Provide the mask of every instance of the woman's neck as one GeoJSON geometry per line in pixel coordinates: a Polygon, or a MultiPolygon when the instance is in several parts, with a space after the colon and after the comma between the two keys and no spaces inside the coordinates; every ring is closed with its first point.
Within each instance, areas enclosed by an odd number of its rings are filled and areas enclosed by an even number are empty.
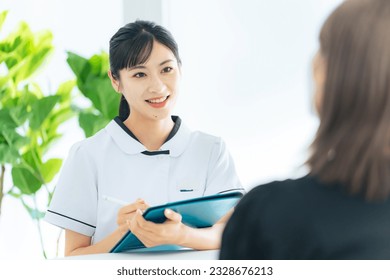
{"type": "Polygon", "coordinates": [[[130,129],[130,130],[137,138],[147,149],[149,151],[154,151],[159,150],[164,143],[173,128],[174,124],[173,120],[169,117],[162,120],[142,120],[131,116],[131,114],[124,122],[125,126],[130,129]]]}

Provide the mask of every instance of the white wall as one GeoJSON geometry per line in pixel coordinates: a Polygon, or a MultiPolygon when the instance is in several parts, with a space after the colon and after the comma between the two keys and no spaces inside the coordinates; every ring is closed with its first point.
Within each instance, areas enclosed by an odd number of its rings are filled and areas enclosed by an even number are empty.
{"type": "MultiPolygon", "coordinates": [[[[244,185],[249,189],[258,183],[276,179],[304,174],[305,170],[298,167],[305,161],[307,147],[318,123],[311,108],[310,62],[317,48],[317,37],[320,26],[330,10],[342,0],[198,0],[194,1],[164,0],[157,4],[154,0],[146,2],[162,9],[162,23],[171,31],[178,42],[183,63],[183,79],[181,94],[176,111],[191,128],[201,130],[224,138],[236,162],[237,169],[244,185]]],[[[122,0],[81,1],[43,0],[1,0],[0,10],[9,9],[10,13],[2,33],[7,33],[21,20],[27,21],[34,30],[49,29],[54,33],[56,50],[47,68],[37,79],[43,87],[54,90],[59,83],[73,77],[65,61],[66,57],[65,50],[70,50],[87,57],[102,50],[108,50],[108,40],[123,23],[122,0]]],[[[0,221],[0,258],[23,259],[41,258],[37,233],[33,224],[18,201],[6,196],[0,221]]],[[[84,137],[74,121],[63,129],[66,137],[53,152],[64,158],[71,144],[84,137]]],[[[53,256],[58,229],[44,223],[49,255],[53,256]]],[[[140,0],[123,0],[127,9],[139,6],[140,0]]],[[[139,17],[148,14],[146,9],[139,17]]],[[[158,17],[161,13],[151,13],[158,17]]]]}
{"type": "Polygon", "coordinates": [[[258,183],[288,176],[299,176],[305,171],[296,169],[305,161],[306,149],[316,128],[316,117],[311,108],[310,67],[311,60],[318,46],[317,39],[319,29],[324,19],[339,0],[327,1],[302,0],[298,1],[284,0],[262,0],[254,1],[220,0],[210,1],[206,0],[188,1],[168,0],[163,22],[172,32],[178,42],[183,62],[183,83],[181,97],[176,110],[191,126],[224,137],[235,159],[238,171],[245,186],[249,188],[258,183]]]}

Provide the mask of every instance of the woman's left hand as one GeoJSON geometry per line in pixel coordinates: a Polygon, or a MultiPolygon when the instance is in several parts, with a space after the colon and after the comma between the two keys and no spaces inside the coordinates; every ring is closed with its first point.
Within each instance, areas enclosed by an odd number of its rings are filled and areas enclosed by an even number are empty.
{"type": "Polygon", "coordinates": [[[151,247],[160,245],[165,244],[174,244],[178,245],[182,244],[185,233],[186,226],[181,222],[182,218],[181,215],[169,209],[165,209],[164,213],[167,219],[164,223],[159,224],[148,221],[144,219],[142,215],[142,211],[137,210],[136,214],[132,220],[128,222],[129,228],[134,235],[147,247],[151,247]]]}

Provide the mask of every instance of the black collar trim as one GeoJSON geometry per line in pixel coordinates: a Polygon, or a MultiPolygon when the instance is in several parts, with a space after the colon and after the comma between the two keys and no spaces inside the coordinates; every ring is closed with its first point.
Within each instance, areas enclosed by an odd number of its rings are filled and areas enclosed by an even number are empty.
{"type": "MultiPolygon", "coordinates": [[[[174,137],[178,131],[181,125],[181,120],[179,116],[171,116],[172,119],[174,123],[174,126],[169,134],[167,138],[164,142],[164,144],[174,137]]],[[[131,131],[130,129],[126,127],[126,126],[121,119],[118,116],[114,118],[115,122],[130,136],[135,140],[142,144],[137,138],[131,131]]]]}
{"type": "Polygon", "coordinates": [[[118,116],[114,118],[115,122],[130,136],[135,140],[142,144],[137,138],[130,130],[130,129],[126,127],[122,120],[118,116]]]}
{"type": "Polygon", "coordinates": [[[168,150],[162,150],[160,151],[145,151],[141,152],[142,154],[150,156],[159,155],[163,154],[168,155],[170,154],[170,151],[168,150]]]}
{"type": "Polygon", "coordinates": [[[168,142],[171,139],[175,136],[179,129],[181,125],[181,121],[180,117],[176,116],[171,116],[172,119],[174,123],[174,126],[171,131],[164,143],[168,142]]]}

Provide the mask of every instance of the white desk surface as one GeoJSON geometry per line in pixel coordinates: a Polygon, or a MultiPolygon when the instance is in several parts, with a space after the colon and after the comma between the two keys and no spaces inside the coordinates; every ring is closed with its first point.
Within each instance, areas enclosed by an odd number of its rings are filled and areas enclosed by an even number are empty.
{"type": "Polygon", "coordinates": [[[202,251],[190,250],[181,250],[179,251],[141,252],[123,253],[113,253],[95,254],[75,256],[61,258],[59,259],[66,260],[217,260],[219,256],[219,250],[206,250],[202,251]]]}

